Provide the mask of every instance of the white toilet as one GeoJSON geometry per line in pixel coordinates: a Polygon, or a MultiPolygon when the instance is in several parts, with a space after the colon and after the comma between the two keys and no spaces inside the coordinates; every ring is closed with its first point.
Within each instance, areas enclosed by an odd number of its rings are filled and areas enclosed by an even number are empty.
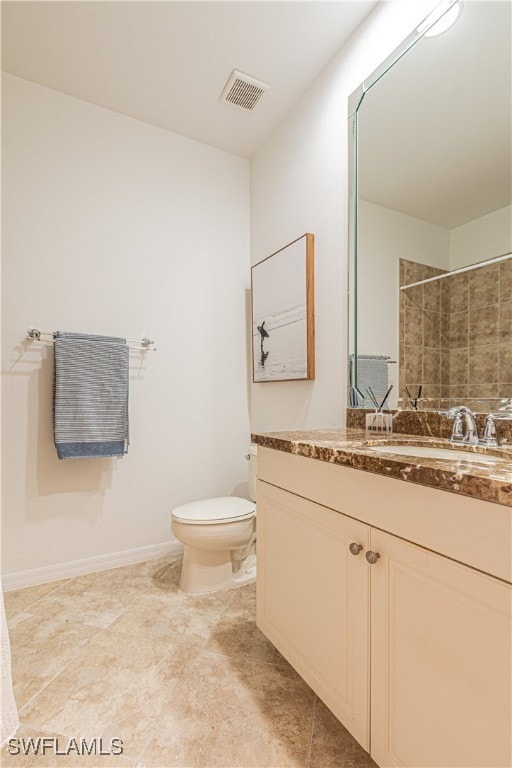
{"type": "Polygon", "coordinates": [[[171,532],[185,546],[180,583],[183,592],[195,594],[227,589],[256,581],[255,525],[256,511],[256,445],[251,445],[249,451],[249,493],[253,501],[237,497],[216,497],[193,502],[174,508],[171,518],[171,532]]]}

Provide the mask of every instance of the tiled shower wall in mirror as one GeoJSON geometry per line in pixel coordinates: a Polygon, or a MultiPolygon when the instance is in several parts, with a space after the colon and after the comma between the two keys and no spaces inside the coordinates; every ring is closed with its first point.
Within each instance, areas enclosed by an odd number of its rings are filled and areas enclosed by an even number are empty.
{"type": "MultiPolygon", "coordinates": [[[[512,259],[400,291],[399,334],[399,375],[400,395],[404,396],[406,386],[414,397],[420,385],[422,389],[420,407],[438,409],[463,403],[480,412],[497,410],[499,398],[512,396],[512,259]]],[[[442,274],[443,270],[400,258],[400,286],[442,274]]]]}

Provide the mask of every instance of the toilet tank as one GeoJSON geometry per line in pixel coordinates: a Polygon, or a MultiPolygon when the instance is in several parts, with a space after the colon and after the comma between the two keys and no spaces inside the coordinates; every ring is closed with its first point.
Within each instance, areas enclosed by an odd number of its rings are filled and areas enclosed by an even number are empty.
{"type": "Polygon", "coordinates": [[[256,491],[257,469],[257,444],[251,444],[249,448],[248,457],[249,463],[248,472],[249,476],[248,478],[249,492],[250,498],[254,501],[256,501],[256,491]]]}

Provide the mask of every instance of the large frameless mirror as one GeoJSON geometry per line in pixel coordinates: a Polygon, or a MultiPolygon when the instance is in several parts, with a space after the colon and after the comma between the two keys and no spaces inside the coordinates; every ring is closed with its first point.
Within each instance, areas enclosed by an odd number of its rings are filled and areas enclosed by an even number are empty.
{"type": "Polygon", "coordinates": [[[512,173],[511,4],[506,0],[461,2],[446,0],[352,96],[349,103],[351,187],[350,202],[349,406],[372,407],[371,391],[380,403],[390,384],[394,385],[386,405],[438,410],[463,403],[478,411],[497,410],[500,398],[512,397],[512,173]],[[450,15],[456,19],[450,27],[440,32],[450,15]]]}

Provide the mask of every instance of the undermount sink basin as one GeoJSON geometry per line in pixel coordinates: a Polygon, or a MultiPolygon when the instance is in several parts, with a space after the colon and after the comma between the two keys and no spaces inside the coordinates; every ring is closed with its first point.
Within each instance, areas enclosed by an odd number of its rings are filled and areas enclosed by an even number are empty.
{"type": "Polygon", "coordinates": [[[409,456],[419,458],[442,459],[452,461],[463,461],[475,463],[494,464],[504,460],[498,457],[485,454],[461,450],[444,448],[408,445],[393,444],[395,445],[372,446],[372,450],[382,453],[409,456]]]}

